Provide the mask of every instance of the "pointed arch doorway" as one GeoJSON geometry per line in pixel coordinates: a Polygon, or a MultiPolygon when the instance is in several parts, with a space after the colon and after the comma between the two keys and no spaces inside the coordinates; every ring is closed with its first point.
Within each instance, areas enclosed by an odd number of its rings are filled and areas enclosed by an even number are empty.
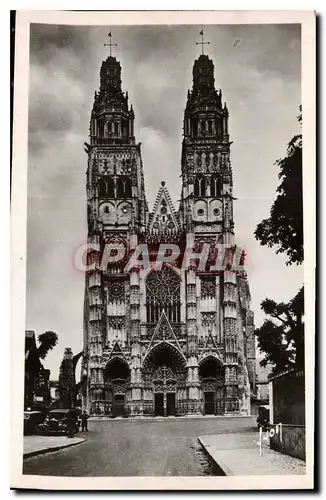
{"type": "Polygon", "coordinates": [[[176,416],[176,393],[177,379],[175,374],[168,365],[162,365],[157,368],[153,376],[154,406],[154,412],[155,416],[176,416]]]}
{"type": "Polygon", "coordinates": [[[106,367],[104,372],[105,390],[107,394],[107,399],[111,401],[111,417],[126,417],[126,399],[130,382],[130,369],[127,362],[122,357],[117,356],[110,359],[106,367]]]}
{"type": "Polygon", "coordinates": [[[165,417],[178,415],[178,401],[184,396],[183,392],[186,385],[186,363],[184,357],[178,349],[168,342],[161,342],[153,347],[144,360],[142,373],[145,387],[148,395],[152,402],[152,412],[154,416],[158,416],[165,417]]]}
{"type": "Polygon", "coordinates": [[[203,413],[206,415],[211,415],[224,414],[225,408],[224,409],[225,403],[225,383],[224,366],[215,356],[208,356],[199,362],[199,375],[201,383],[204,404],[203,407],[203,413]]]}

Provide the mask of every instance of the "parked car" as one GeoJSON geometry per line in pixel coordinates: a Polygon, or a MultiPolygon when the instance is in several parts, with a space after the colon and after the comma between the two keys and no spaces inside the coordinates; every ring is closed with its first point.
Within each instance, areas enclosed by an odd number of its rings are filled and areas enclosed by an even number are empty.
{"type": "Polygon", "coordinates": [[[71,417],[75,425],[73,432],[78,433],[80,425],[78,419],[79,411],[75,409],[54,409],[49,411],[43,423],[39,425],[39,432],[43,434],[67,434],[68,430],[68,426],[69,420],[71,417]]]}
{"type": "Polygon", "coordinates": [[[267,405],[263,405],[258,407],[258,416],[256,420],[258,428],[262,427],[263,431],[267,431],[269,427],[270,417],[269,406],[267,405]]]}
{"type": "Polygon", "coordinates": [[[24,411],[24,435],[26,435],[37,434],[38,432],[39,425],[43,423],[45,419],[45,415],[44,412],[39,411],[35,410],[26,410],[28,411],[24,411]]]}

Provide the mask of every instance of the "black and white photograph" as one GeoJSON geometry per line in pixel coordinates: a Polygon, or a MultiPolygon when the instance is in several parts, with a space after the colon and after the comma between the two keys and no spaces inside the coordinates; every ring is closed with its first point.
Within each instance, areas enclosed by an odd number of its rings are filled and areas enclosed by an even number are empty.
{"type": "Polygon", "coordinates": [[[53,12],[17,12],[14,95],[12,237],[14,303],[12,356],[15,373],[13,432],[12,487],[55,489],[311,489],[313,468],[315,171],[314,129],[315,17],[313,11],[245,12],[53,12]]]}

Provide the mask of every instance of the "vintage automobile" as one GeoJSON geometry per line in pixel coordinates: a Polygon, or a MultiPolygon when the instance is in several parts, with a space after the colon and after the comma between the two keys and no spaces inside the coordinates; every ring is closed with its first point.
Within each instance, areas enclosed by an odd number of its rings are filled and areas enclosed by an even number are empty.
{"type": "Polygon", "coordinates": [[[41,434],[68,434],[69,421],[73,424],[73,428],[72,432],[76,434],[79,430],[80,425],[79,416],[79,411],[75,409],[54,409],[49,411],[43,423],[38,426],[38,429],[41,434]]]}
{"type": "Polygon", "coordinates": [[[256,420],[258,428],[258,430],[261,426],[263,431],[267,431],[269,427],[270,416],[269,411],[269,406],[267,405],[263,405],[258,407],[258,416],[256,420]]]}
{"type": "Polygon", "coordinates": [[[37,434],[38,432],[39,425],[43,423],[45,419],[45,413],[41,411],[35,410],[26,410],[28,411],[24,411],[24,435],[26,435],[37,434]]]}

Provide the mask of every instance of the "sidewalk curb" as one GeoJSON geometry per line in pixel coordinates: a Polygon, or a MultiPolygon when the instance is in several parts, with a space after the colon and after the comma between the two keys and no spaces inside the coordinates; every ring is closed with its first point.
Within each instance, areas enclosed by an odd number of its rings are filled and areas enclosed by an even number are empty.
{"type": "Polygon", "coordinates": [[[113,421],[111,422],[118,421],[131,422],[139,420],[140,421],[158,421],[156,422],[165,421],[179,420],[188,419],[186,420],[195,419],[201,420],[220,419],[231,418],[248,419],[256,417],[245,415],[183,415],[181,416],[158,417],[148,416],[119,417],[114,418],[110,416],[93,416],[89,417],[88,421],[113,421]]]}
{"type": "Polygon", "coordinates": [[[23,455],[23,459],[47,453],[58,451],[58,450],[67,448],[81,444],[82,444],[87,441],[86,438],[79,438],[84,440],[77,442],[73,442],[66,444],[53,447],[46,448],[30,452],[24,453],[23,455]]]}
{"type": "Polygon", "coordinates": [[[216,467],[221,471],[222,475],[227,476],[234,476],[234,472],[222,461],[220,459],[218,463],[211,453],[210,453],[209,449],[209,445],[207,446],[203,443],[201,437],[197,437],[198,441],[202,447],[204,451],[208,456],[211,461],[215,463],[216,467]]]}

